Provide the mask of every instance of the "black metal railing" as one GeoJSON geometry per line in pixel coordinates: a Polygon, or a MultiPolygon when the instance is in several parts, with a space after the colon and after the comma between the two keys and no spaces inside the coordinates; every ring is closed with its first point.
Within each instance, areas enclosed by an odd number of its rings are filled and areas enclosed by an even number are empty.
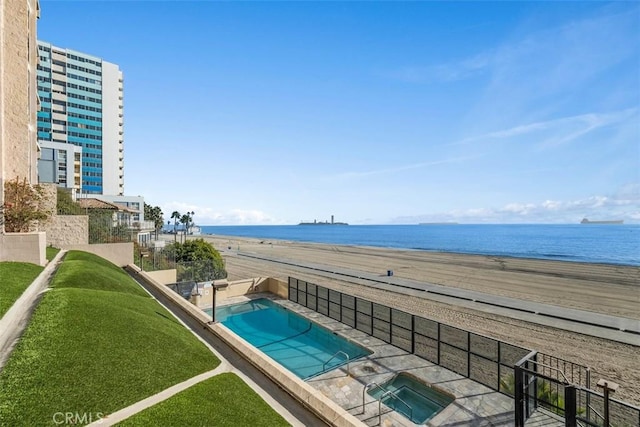
{"type": "Polygon", "coordinates": [[[590,371],[586,367],[552,356],[539,353],[534,351],[516,363],[514,368],[515,378],[515,423],[517,427],[523,427],[528,419],[540,408],[555,416],[563,418],[566,426],[599,427],[640,427],[640,408],[625,402],[617,400],[591,389],[590,371]]]}
{"type": "Polygon", "coordinates": [[[134,263],[145,271],[151,271],[171,269],[177,269],[177,282],[203,282],[226,278],[227,274],[223,264],[219,265],[214,260],[208,259],[195,260],[191,261],[177,260],[175,252],[171,247],[159,247],[140,245],[134,245],[134,263]]]}
{"type": "Polygon", "coordinates": [[[514,385],[514,364],[528,354],[530,350],[491,338],[464,330],[384,305],[291,277],[289,277],[289,299],[313,310],[431,362],[444,367],[502,393],[513,395],[514,385]]]}

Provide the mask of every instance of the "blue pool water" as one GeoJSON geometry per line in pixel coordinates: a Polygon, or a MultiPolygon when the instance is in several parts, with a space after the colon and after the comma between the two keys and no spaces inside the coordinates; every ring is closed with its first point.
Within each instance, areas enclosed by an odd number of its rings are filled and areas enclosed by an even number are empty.
{"type": "Polygon", "coordinates": [[[453,397],[449,396],[434,389],[406,374],[400,373],[388,382],[384,383],[379,387],[374,387],[370,388],[368,393],[376,399],[385,396],[381,402],[417,424],[424,424],[453,401],[453,397]]]}
{"type": "Polygon", "coordinates": [[[371,354],[372,352],[341,337],[268,299],[258,299],[243,303],[216,308],[216,320],[302,379],[307,379],[347,363],[347,359],[342,353],[348,354],[349,361],[371,354]]]}

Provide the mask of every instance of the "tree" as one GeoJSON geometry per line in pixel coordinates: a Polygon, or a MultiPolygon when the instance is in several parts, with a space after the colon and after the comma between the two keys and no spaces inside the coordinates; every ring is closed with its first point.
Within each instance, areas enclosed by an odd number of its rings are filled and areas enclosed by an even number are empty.
{"type": "Polygon", "coordinates": [[[48,218],[48,213],[41,208],[42,194],[42,189],[39,185],[33,186],[28,183],[25,177],[21,182],[17,176],[15,181],[6,181],[4,186],[5,200],[0,213],[1,214],[0,221],[5,224],[5,232],[18,232],[20,233],[29,232],[35,221],[42,221],[48,218]]]}
{"type": "Polygon", "coordinates": [[[191,280],[196,281],[206,281],[219,279],[227,276],[224,266],[223,260],[219,252],[209,243],[200,238],[198,239],[185,241],[184,243],[175,243],[167,249],[174,252],[178,273],[178,280],[181,281],[191,280]]]}
{"type": "Polygon", "coordinates": [[[78,203],[74,201],[70,192],[66,189],[57,186],[57,215],[81,215],[86,214],[86,209],[83,209],[78,203]]]}
{"type": "Polygon", "coordinates": [[[181,216],[180,221],[184,226],[184,231],[183,231],[185,238],[185,242],[186,240],[186,235],[189,234],[189,230],[192,224],[193,215],[196,213],[192,211],[193,212],[188,212],[185,214],[181,216]]]}
{"type": "Polygon", "coordinates": [[[164,223],[163,213],[160,207],[148,205],[147,203],[144,203],[144,216],[146,220],[154,222],[155,238],[158,239],[158,231],[163,227],[164,223]]]}
{"type": "Polygon", "coordinates": [[[172,215],[171,213],[171,218],[174,219],[174,242],[176,242],[177,238],[177,224],[181,217],[181,214],[177,211],[173,211],[172,215]]]}

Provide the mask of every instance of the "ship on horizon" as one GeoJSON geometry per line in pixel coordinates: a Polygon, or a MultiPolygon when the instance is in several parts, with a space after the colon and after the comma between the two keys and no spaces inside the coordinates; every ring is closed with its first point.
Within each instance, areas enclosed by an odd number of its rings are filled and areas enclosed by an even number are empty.
{"type": "Polygon", "coordinates": [[[625,220],[608,220],[594,221],[590,220],[587,218],[583,218],[581,222],[579,223],[584,224],[623,224],[625,220]]]}
{"type": "Polygon", "coordinates": [[[303,221],[298,224],[299,225],[349,225],[348,223],[340,222],[336,222],[334,221],[334,217],[335,216],[331,215],[331,222],[327,221],[321,222],[323,221],[318,221],[314,219],[313,222],[307,221],[303,221]]]}

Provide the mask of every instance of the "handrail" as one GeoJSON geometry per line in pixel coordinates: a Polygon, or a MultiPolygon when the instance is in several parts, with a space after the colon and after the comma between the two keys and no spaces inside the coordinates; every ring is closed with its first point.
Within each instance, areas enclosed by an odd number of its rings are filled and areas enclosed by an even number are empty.
{"type": "Polygon", "coordinates": [[[554,370],[560,373],[562,376],[566,384],[572,384],[572,382],[568,380],[564,373],[561,369],[544,364],[540,362],[533,360],[529,360],[533,363],[546,368],[554,370]]]}
{"type": "Polygon", "coordinates": [[[533,361],[533,356],[535,356],[539,353],[537,352],[539,351],[533,350],[514,364],[516,365],[514,366],[520,366],[526,362],[529,361],[533,361]]]}
{"type": "Polygon", "coordinates": [[[350,376],[350,359],[348,354],[343,351],[338,351],[327,360],[323,365],[322,371],[324,372],[327,364],[332,360],[339,354],[343,354],[346,358],[347,362],[347,375],[350,376]]]}
{"type": "Polygon", "coordinates": [[[603,421],[605,420],[604,416],[600,414],[597,410],[590,405],[588,405],[588,410],[594,411],[593,412],[603,421]]]}
{"type": "Polygon", "coordinates": [[[410,420],[413,420],[412,407],[405,402],[405,401],[400,398],[392,391],[389,390],[384,393],[383,394],[378,400],[379,408],[378,406],[379,418],[379,423],[377,424],[381,425],[381,401],[390,395],[394,397],[399,401],[403,403],[409,410],[410,420]]]}
{"type": "Polygon", "coordinates": [[[383,395],[387,390],[376,382],[372,382],[370,383],[369,383],[364,386],[362,394],[363,394],[362,403],[362,411],[363,415],[365,411],[365,393],[369,388],[374,386],[379,388],[383,391],[383,395]]]}
{"type": "MultiPolygon", "coordinates": [[[[633,413],[629,419],[633,419],[632,425],[636,425],[636,420],[640,420],[640,406],[636,406],[620,400],[613,398],[609,397],[609,401],[622,406],[628,410],[631,410],[633,413]]],[[[600,420],[604,420],[604,416],[601,414],[589,404],[587,404],[587,413],[586,420],[584,415],[575,417],[578,420],[587,422],[591,426],[595,425],[593,421],[589,417],[589,410],[593,411],[597,415],[600,420]]],[[[604,398],[604,394],[587,388],[578,386],[579,387],[575,387],[582,392],[586,393],[587,399],[592,395],[604,398]]],[[[593,420],[598,421],[597,418],[593,420]]]]}

